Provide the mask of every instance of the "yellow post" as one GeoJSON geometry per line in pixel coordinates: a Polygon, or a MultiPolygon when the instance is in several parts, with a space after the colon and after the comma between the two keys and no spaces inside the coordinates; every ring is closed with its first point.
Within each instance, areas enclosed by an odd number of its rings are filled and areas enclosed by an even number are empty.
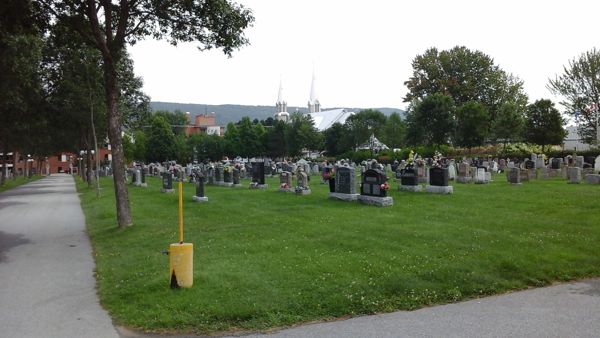
{"type": "Polygon", "coordinates": [[[173,289],[178,287],[187,288],[192,287],[193,283],[193,243],[174,243],[170,245],[169,255],[170,261],[170,285],[173,289]]]}
{"type": "Polygon", "coordinates": [[[179,193],[179,243],[183,243],[183,212],[182,208],[183,200],[183,191],[182,178],[181,180],[180,178],[178,187],[179,193]]]}
{"type": "Polygon", "coordinates": [[[183,211],[182,207],[183,203],[183,188],[182,179],[180,179],[178,187],[179,193],[179,243],[174,243],[170,245],[169,256],[170,286],[173,288],[181,287],[186,288],[192,287],[193,283],[193,243],[183,243],[183,211]]]}

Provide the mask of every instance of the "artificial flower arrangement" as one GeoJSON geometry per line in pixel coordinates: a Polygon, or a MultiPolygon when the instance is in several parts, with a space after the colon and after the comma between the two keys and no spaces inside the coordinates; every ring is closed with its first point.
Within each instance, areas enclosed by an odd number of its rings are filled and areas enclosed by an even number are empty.
{"type": "Polygon", "coordinates": [[[380,185],[380,189],[383,190],[387,190],[389,189],[389,185],[387,181],[386,182],[380,185]]]}

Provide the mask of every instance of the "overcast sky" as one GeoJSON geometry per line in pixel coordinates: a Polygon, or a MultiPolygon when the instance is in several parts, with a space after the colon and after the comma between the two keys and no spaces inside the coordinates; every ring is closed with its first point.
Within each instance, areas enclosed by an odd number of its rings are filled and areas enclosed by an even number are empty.
{"type": "Polygon", "coordinates": [[[405,108],[403,100],[407,90],[403,83],[412,75],[411,60],[432,46],[441,50],[460,45],[486,53],[504,70],[521,78],[531,101],[541,98],[554,98],[546,88],[548,78],[561,73],[568,61],[599,45],[598,17],[600,13],[600,1],[589,0],[547,1],[503,0],[490,1],[452,0],[411,1],[357,0],[247,0],[238,2],[253,10],[256,21],[246,32],[251,44],[237,51],[229,59],[219,50],[199,52],[193,44],[173,46],[161,41],[145,40],[130,48],[137,75],[144,79],[144,89],[153,101],[212,104],[275,105],[281,76],[283,80],[284,96],[290,112],[295,107],[305,107],[309,98],[313,64],[316,71],[318,94],[322,107],[386,107],[405,108]]]}

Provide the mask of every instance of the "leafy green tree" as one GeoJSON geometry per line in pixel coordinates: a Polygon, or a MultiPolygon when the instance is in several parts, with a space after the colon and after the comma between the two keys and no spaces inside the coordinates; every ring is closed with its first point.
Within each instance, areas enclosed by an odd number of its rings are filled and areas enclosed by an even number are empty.
{"type": "Polygon", "coordinates": [[[239,135],[238,141],[239,153],[233,154],[231,155],[239,155],[243,157],[250,157],[259,155],[260,151],[262,147],[261,140],[261,136],[257,135],[254,126],[251,121],[249,117],[245,117],[241,119],[237,128],[239,135]]]}
{"type": "Polygon", "coordinates": [[[459,106],[470,101],[480,102],[490,113],[491,120],[493,121],[500,106],[506,102],[513,102],[523,108],[527,103],[527,97],[524,93],[523,82],[517,78],[507,73],[494,63],[491,57],[479,51],[472,51],[465,47],[457,47],[439,52],[436,48],[430,48],[423,54],[416,57],[412,62],[413,74],[405,84],[409,89],[404,101],[423,100],[426,96],[436,93],[448,94],[454,100],[455,104],[459,106]]]}
{"type": "MultiPolygon", "coordinates": [[[[43,39],[41,35],[43,20],[36,21],[36,12],[30,1],[22,0],[2,0],[0,4],[0,152],[6,154],[10,151],[16,152],[45,155],[53,144],[49,139],[51,135],[48,128],[48,112],[45,106],[41,67],[43,39]],[[28,135],[36,135],[36,137],[25,137],[28,135]]],[[[4,184],[6,171],[1,169],[0,178],[0,185],[4,184]]]]}
{"type": "Polygon", "coordinates": [[[448,143],[455,128],[454,113],[454,103],[451,97],[437,93],[429,95],[409,109],[409,113],[407,116],[407,140],[410,145],[421,145],[436,146],[448,143]]]}
{"type": "Polygon", "coordinates": [[[149,36],[159,39],[166,38],[173,44],[180,42],[198,42],[201,49],[220,48],[228,55],[248,42],[242,33],[254,20],[251,12],[245,8],[227,0],[197,1],[178,0],[170,1],[167,6],[163,1],[145,0],[96,1],[60,0],[35,0],[35,4],[43,9],[43,13],[50,17],[46,22],[53,24],[63,23],[81,35],[86,43],[100,51],[102,55],[109,138],[111,143],[118,227],[124,227],[132,224],[132,220],[127,189],[125,182],[125,167],[121,133],[123,121],[121,112],[118,108],[120,89],[118,69],[126,44],[135,42],[149,36]]]}
{"type": "Polygon", "coordinates": [[[287,148],[286,137],[288,126],[285,122],[281,121],[274,121],[273,126],[267,130],[265,137],[266,142],[265,145],[265,151],[267,155],[273,158],[279,157],[283,157],[287,155],[287,148]]]}
{"type": "Polygon", "coordinates": [[[148,139],[145,133],[140,130],[138,130],[133,133],[133,135],[135,142],[133,145],[133,150],[131,159],[136,161],[147,162],[147,149],[148,139]]]}
{"type": "Polygon", "coordinates": [[[488,133],[490,119],[488,111],[484,106],[477,102],[472,101],[464,104],[458,107],[455,112],[456,122],[456,130],[454,140],[454,144],[461,147],[471,148],[482,145],[488,133]]]}
{"type": "Polygon", "coordinates": [[[525,128],[525,140],[530,143],[541,145],[543,153],[545,145],[555,145],[562,144],[566,135],[564,127],[565,122],[560,113],[554,106],[554,104],[551,100],[541,99],[527,106],[525,128]]]}
{"type": "Polygon", "coordinates": [[[159,115],[155,115],[151,120],[147,136],[146,155],[148,161],[153,162],[162,162],[175,159],[177,154],[175,135],[173,133],[169,124],[165,121],[163,117],[159,115]]]}
{"type": "Polygon", "coordinates": [[[600,134],[597,128],[599,124],[600,114],[600,51],[593,49],[580,55],[579,57],[569,61],[569,65],[564,67],[564,71],[562,75],[558,76],[553,80],[549,80],[548,88],[556,95],[561,95],[564,100],[560,102],[566,109],[566,113],[574,118],[577,125],[578,133],[586,143],[591,144],[595,143],[600,134]]]}
{"type": "Polygon", "coordinates": [[[353,148],[346,149],[342,148],[343,144],[343,138],[347,135],[347,131],[345,127],[340,122],[336,122],[323,132],[324,138],[324,148],[329,156],[336,156],[341,154],[347,151],[353,148]]]}
{"type": "Polygon", "coordinates": [[[227,126],[224,136],[224,150],[225,154],[231,157],[238,156],[241,152],[241,146],[242,142],[238,128],[234,123],[230,122],[227,126]]]}
{"type": "Polygon", "coordinates": [[[220,160],[225,155],[224,150],[224,138],[216,135],[194,134],[187,138],[187,147],[193,151],[195,149],[197,155],[197,159],[199,162],[208,161],[213,161],[220,160]]]}
{"type": "Polygon", "coordinates": [[[174,112],[162,110],[157,110],[152,114],[161,116],[171,127],[174,134],[177,135],[184,135],[185,126],[189,125],[188,117],[185,113],[179,110],[175,110],[174,112]]]}
{"type": "Polygon", "coordinates": [[[371,109],[366,109],[348,117],[345,123],[346,127],[353,138],[353,146],[356,147],[368,140],[371,135],[375,135],[376,137],[380,137],[386,122],[386,116],[379,111],[371,109]]]}
{"type": "Polygon", "coordinates": [[[394,113],[387,117],[387,121],[383,127],[383,131],[381,137],[381,141],[389,147],[392,148],[401,148],[404,143],[406,132],[406,125],[398,113],[394,112],[394,113]]]}
{"type": "Polygon", "coordinates": [[[524,113],[517,104],[507,102],[502,105],[498,111],[495,119],[492,124],[491,131],[494,139],[502,141],[505,147],[508,142],[522,139],[524,125],[525,121],[524,117],[524,113]]]}
{"type": "Polygon", "coordinates": [[[290,114],[290,122],[286,132],[285,138],[287,146],[287,152],[289,156],[300,156],[303,149],[311,149],[318,144],[318,140],[320,139],[319,134],[314,125],[312,118],[308,115],[297,112],[290,114]]]}
{"type": "Polygon", "coordinates": [[[267,137],[267,132],[264,126],[259,122],[253,126],[253,133],[257,141],[257,144],[256,153],[253,155],[256,156],[264,155],[266,151],[267,137]]]}

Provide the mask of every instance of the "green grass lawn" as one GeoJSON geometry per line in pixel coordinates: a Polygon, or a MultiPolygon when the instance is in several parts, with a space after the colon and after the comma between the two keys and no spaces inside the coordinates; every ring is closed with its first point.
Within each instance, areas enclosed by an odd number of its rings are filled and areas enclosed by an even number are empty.
{"type": "Polygon", "coordinates": [[[516,187],[508,184],[504,175],[497,175],[489,185],[455,184],[453,195],[401,192],[390,188],[394,207],[381,208],[327,199],[327,185],[320,185],[313,175],[312,195],[300,196],[277,192],[278,178],[269,179],[270,190],[250,190],[246,179],[243,188],[207,186],[208,203],[193,203],[194,185],[184,183],[184,207],[185,241],[194,243],[194,286],[190,289],[169,289],[168,257],[160,253],[177,240],[177,194],[160,194],[160,180],[149,177],[148,188],[129,188],[135,225],[124,230],[116,230],[112,180],[104,179],[102,197],[96,200],[94,191],[81,182],[78,187],[95,251],[99,292],[102,303],[118,323],[143,330],[203,333],[243,330],[263,330],[302,322],[417,308],[547,284],[552,282],[600,275],[600,187],[586,184],[572,185],[561,179],[535,180],[516,187]]]}
{"type": "Polygon", "coordinates": [[[6,191],[21,185],[35,181],[43,177],[39,175],[34,175],[33,177],[27,178],[23,176],[17,176],[15,179],[11,178],[7,178],[4,183],[4,184],[0,186],[0,192],[6,191]]]}

